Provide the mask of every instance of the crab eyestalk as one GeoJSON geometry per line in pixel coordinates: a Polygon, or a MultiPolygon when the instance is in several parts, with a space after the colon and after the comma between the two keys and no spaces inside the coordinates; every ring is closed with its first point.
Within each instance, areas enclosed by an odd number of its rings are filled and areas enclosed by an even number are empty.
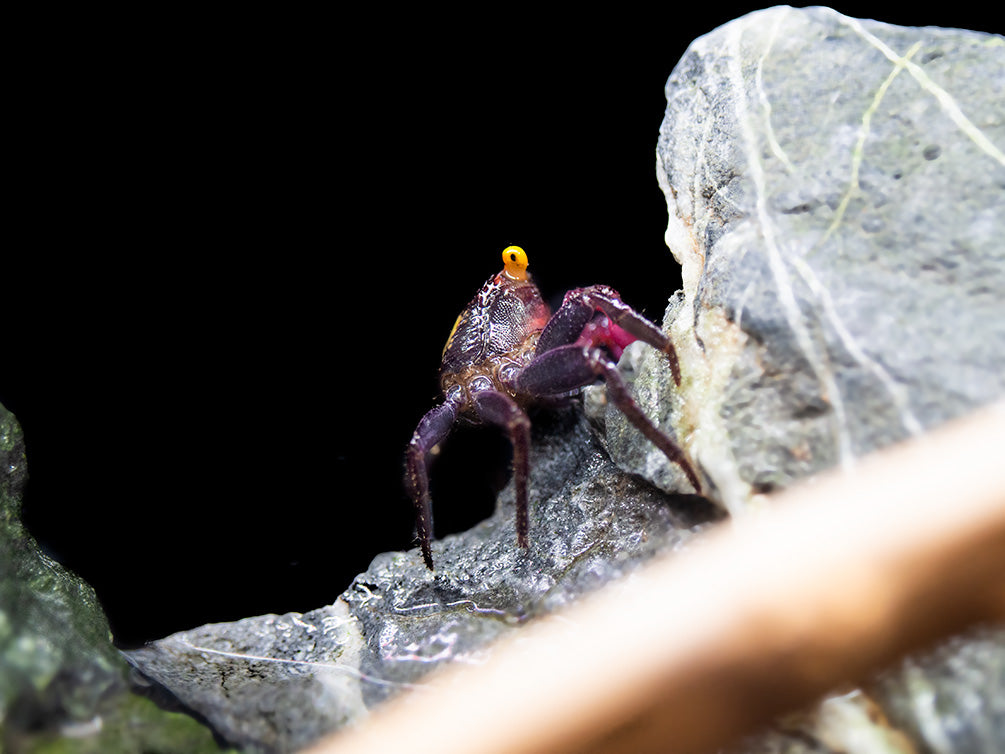
{"type": "Polygon", "coordinates": [[[504,265],[504,273],[510,278],[514,280],[524,280],[528,277],[526,271],[528,264],[528,260],[525,252],[520,246],[510,246],[503,250],[502,254],[502,258],[504,265]]]}

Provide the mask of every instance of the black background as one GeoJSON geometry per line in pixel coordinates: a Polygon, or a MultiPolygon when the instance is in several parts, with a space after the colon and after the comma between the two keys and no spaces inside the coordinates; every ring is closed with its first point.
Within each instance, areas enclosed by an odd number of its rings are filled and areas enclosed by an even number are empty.
{"type": "MultiPolygon", "coordinates": [[[[588,14],[550,19],[482,8],[475,15],[299,16],[288,10],[265,16],[63,17],[26,25],[9,120],[15,126],[12,223],[0,266],[0,402],[16,413],[26,433],[30,476],[23,516],[46,550],[95,586],[122,647],[197,625],[271,612],[306,611],[331,602],[378,552],[412,546],[412,512],[401,486],[402,452],[417,420],[436,401],[439,352],[455,317],[484,279],[498,270],[503,246],[521,244],[546,298],[594,281],[612,284],[631,303],[658,321],[680,273],[662,240],[667,210],[655,177],[655,145],[664,107],[663,84],[691,40],[758,5],[718,5],[693,13],[588,14]]],[[[448,444],[433,476],[437,535],[463,529],[490,514],[494,489],[506,479],[505,442],[493,432],[468,430],[448,444]]],[[[919,6],[908,12],[873,4],[838,4],[844,13],[900,23],[989,29],[989,21],[966,7],[919,6]]]]}

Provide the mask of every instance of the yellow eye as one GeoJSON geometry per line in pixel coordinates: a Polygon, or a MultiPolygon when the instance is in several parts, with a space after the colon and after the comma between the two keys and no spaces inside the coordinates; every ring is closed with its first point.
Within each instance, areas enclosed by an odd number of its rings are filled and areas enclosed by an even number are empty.
{"type": "Polygon", "coordinates": [[[502,253],[505,274],[512,279],[519,280],[524,280],[527,276],[526,269],[528,265],[528,261],[526,253],[523,249],[517,246],[508,246],[502,253]]]}

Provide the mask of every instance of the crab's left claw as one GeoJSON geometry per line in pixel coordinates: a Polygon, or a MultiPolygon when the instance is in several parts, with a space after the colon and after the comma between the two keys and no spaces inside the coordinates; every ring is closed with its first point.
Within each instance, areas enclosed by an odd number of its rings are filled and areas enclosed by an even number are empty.
{"type": "Polygon", "coordinates": [[[616,290],[604,285],[596,285],[577,289],[567,293],[562,305],[551,319],[540,337],[536,351],[539,355],[552,348],[574,342],[582,335],[584,329],[597,311],[603,312],[617,328],[627,335],[629,340],[640,340],[659,350],[667,357],[675,383],[680,386],[681,378],[679,363],[674,346],[666,334],[655,325],[622,301],[616,290]]]}

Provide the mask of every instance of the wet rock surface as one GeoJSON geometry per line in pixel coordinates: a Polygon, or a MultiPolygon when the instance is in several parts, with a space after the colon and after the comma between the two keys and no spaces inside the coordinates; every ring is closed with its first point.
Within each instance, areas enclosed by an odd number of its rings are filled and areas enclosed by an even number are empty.
{"type": "Polygon", "coordinates": [[[512,484],[502,493],[496,514],[469,531],[434,542],[435,573],[427,570],[417,551],[380,554],[333,605],[302,614],[259,617],[182,632],[126,654],[146,680],[169,691],[184,705],[206,719],[228,741],[254,751],[290,751],[358,718],[373,706],[422,682],[427,673],[445,663],[477,663],[492,643],[534,617],[544,615],[629,572],[655,554],[679,549],[722,515],[711,504],[694,496],[668,496],[614,466],[581,412],[574,408],[535,417],[530,496],[533,501],[530,550],[524,551],[516,545],[512,484]]]}
{"type": "Polygon", "coordinates": [[[106,692],[123,684],[122,661],[112,646],[108,624],[91,587],[45,555],[19,521],[27,470],[23,433],[14,416],[0,404],[0,719],[14,725],[32,725],[35,719],[52,715],[69,721],[87,718],[106,692]]]}

